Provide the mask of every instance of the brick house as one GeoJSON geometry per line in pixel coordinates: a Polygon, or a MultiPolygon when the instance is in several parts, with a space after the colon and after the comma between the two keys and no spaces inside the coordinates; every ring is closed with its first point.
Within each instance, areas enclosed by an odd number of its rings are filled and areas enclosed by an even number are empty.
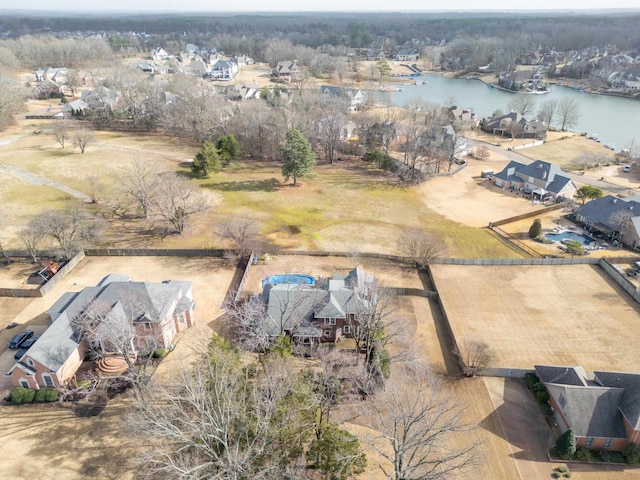
{"type": "MultiPolygon", "coordinates": [[[[171,348],[176,334],[194,324],[192,286],[191,282],[169,280],[161,283],[133,282],[127,275],[111,275],[105,277],[96,287],[87,287],[79,292],[68,292],[61,296],[46,313],[50,315],[52,324],[35,343],[8,372],[13,385],[36,389],[45,386],[62,386],[72,378],[83,361],[89,345],[77,327],[76,320],[85,315],[91,316],[94,306],[99,305],[102,318],[117,317],[133,323],[135,330],[132,350],[136,352],[156,348],[171,348]]],[[[102,343],[91,346],[105,354],[109,353],[109,344],[102,343]]],[[[96,328],[100,328],[100,323],[96,322],[96,328]]]]}
{"type": "Polygon", "coordinates": [[[543,366],[535,365],[535,372],[548,391],[552,408],[557,422],[562,431],[573,429],[576,437],[577,446],[597,450],[623,451],[626,446],[632,442],[637,444],[640,440],[640,374],[597,371],[589,374],[581,367],[543,366]]]}
{"type": "Polygon", "coordinates": [[[351,337],[358,326],[357,316],[366,306],[368,293],[375,285],[374,275],[367,275],[359,267],[346,274],[337,274],[317,285],[302,285],[295,283],[281,283],[274,285],[269,284],[264,286],[262,297],[267,306],[267,321],[266,328],[269,335],[273,337],[284,335],[291,337],[295,342],[305,345],[327,342],[336,342],[346,337],[351,337]]]}
{"type": "Polygon", "coordinates": [[[510,161],[504,169],[493,176],[491,182],[497,186],[531,194],[542,200],[564,198],[572,198],[576,192],[576,187],[572,180],[564,175],[564,172],[558,167],[548,162],[537,160],[530,164],[526,165],[516,161],[510,161]]]}

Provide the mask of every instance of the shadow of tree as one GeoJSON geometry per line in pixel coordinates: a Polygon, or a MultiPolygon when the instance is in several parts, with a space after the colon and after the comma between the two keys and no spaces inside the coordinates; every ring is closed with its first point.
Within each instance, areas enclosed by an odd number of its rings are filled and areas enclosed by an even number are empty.
{"type": "Polygon", "coordinates": [[[250,192],[255,191],[274,192],[280,190],[282,186],[279,180],[275,178],[270,179],[229,182],[210,183],[203,185],[203,187],[223,191],[246,191],[250,192]]]}

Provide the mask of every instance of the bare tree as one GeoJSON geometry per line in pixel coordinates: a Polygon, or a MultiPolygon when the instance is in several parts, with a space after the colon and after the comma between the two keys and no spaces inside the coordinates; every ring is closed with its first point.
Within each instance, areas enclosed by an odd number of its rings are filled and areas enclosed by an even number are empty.
{"type": "Polygon", "coordinates": [[[239,345],[245,350],[250,351],[261,352],[265,351],[272,342],[271,330],[265,302],[259,296],[253,296],[248,299],[238,298],[237,292],[230,291],[225,298],[222,307],[225,313],[223,320],[229,335],[233,342],[239,345]]]}
{"type": "Polygon", "coordinates": [[[150,214],[157,191],[159,179],[158,173],[154,166],[150,161],[142,159],[136,159],[133,163],[127,166],[122,173],[117,174],[119,186],[124,195],[128,197],[134,201],[139,209],[143,218],[148,218],[150,214]]]}
{"type": "Polygon", "coordinates": [[[21,228],[18,232],[18,236],[27,250],[31,256],[34,263],[38,263],[37,254],[37,248],[39,244],[42,239],[42,233],[36,224],[31,220],[25,227],[21,228]]]}
{"type": "Polygon", "coordinates": [[[213,346],[200,360],[178,372],[172,379],[171,386],[164,386],[154,381],[147,386],[145,398],[154,400],[139,403],[129,422],[133,433],[149,446],[140,462],[144,472],[151,478],[234,479],[251,478],[261,480],[277,478],[295,478],[304,464],[304,451],[312,430],[314,406],[293,373],[293,369],[282,361],[244,366],[237,355],[227,347],[213,346]]]}
{"type": "Polygon", "coordinates": [[[557,99],[551,99],[543,102],[540,107],[538,117],[542,122],[551,127],[552,123],[555,118],[557,113],[558,103],[559,103],[557,99]]]}
{"type": "Polygon", "coordinates": [[[333,97],[325,98],[321,105],[322,117],[319,122],[319,135],[320,141],[324,149],[325,155],[328,161],[333,164],[338,147],[342,139],[343,132],[347,119],[346,114],[347,108],[344,99],[333,97]]]}
{"type": "Polygon", "coordinates": [[[480,145],[475,149],[474,156],[476,158],[483,161],[488,160],[490,156],[490,152],[487,146],[485,145],[480,145]]]}
{"type": "Polygon", "coordinates": [[[233,260],[239,260],[247,257],[256,249],[258,244],[259,226],[255,220],[235,217],[233,218],[228,218],[220,222],[216,229],[218,236],[232,244],[232,249],[228,256],[233,260]]]}
{"type": "Polygon", "coordinates": [[[464,409],[459,399],[450,392],[443,383],[443,379],[416,362],[412,367],[403,366],[402,371],[395,373],[387,388],[370,397],[372,414],[371,428],[380,433],[370,440],[373,447],[387,462],[378,465],[387,478],[397,480],[426,480],[458,477],[475,462],[479,443],[470,433],[473,427],[462,420],[464,409]]]}
{"type": "Polygon", "coordinates": [[[179,176],[173,173],[165,173],[159,177],[157,191],[153,202],[159,214],[171,224],[176,233],[182,234],[184,231],[191,216],[202,211],[206,210],[209,206],[207,201],[197,186],[187,179],[179,176]]]}
{"type": "Polygon", "coordinates": [[[52,238],[58,243],[65,257],[69,259],[87,242],[94,240],[98,235],[100,227],[99,223],[84,208],[76,207],[72,207],[63,211],[57,210],[51,210],[45,211],[35,216],[30,222],[30,226],[34,231],[52,238]]]}
{"type": "Polygon", "coordinates": [[[73,134],[72,141],[73,145],[79,148],[82,155],[84,153],[88,145],[95,142],[95,135],[90,131],[84,128],[80,129],[82,130],[77,131],[73,134]]]}
{"type": "Polygon", "coordinates": [[[508,108],[513,111],[517,112],[524,116],[533,111],[536,103],[536,99],[535,95],[532,95],[520,93],[519,94],[515,94],[511,101],[508,104],[508,108]]]}
{"type": "Polygon", "coordinates": [[[56,124],[53,129],[53,135],[58,143],[59,143],[64,150],[65,147],[65,143],[69,137],[69,127],[65,121],[61,121],[56,124]]]}
{"type": "Polygon", "coordinates": [[[576,126],[580,118],[580,106],[575,98],[565,97],[559,101],[557,108],[557,113],[558,119],[561,125],[561,130],[564,131],[568,127],[576,126]]]}
{"type": "Polygon", "coordinates": [[[426,269],[429,263],[431,263],[434,259],[439,258],[446,252],[446,248],[442,241],[438,239],[433,235],[421,229],[407,229],[400,237],[398,241],[398,248],[403,255],[408,258],[420,269],[426,269]]]}
{"type": "Polygon", "coordinates": [[[469,377],[473,377],[484,369],[488,367],[493,359],[494,355],[489,346],[483,342],[465,340],[462,345],[456,346],[454,353],[459,359],[464,374],[469,377]]]}
{"type": "Polygon", "coordinates": [[[24,105],[24,100],[19,83],[7,75],[6,71],[2,71],[0,74],[0,130],[4,130],[8,126],[14,123],[14,115],[20,111],[24,105]]]}

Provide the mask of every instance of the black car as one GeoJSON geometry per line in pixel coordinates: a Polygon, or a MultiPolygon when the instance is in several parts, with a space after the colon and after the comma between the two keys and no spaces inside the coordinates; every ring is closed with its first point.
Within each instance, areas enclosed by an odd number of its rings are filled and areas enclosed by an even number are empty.
{"type": "Polygon", "coordinates": [[[34,332],[31,330],[25,330],[14,336],[9,343],[9,349],[16,349],[22,346],[25,341],[32,337],[34,332]]]}
{"type": "Polygon", "coordinates": [[[27,348],[19,348],[14,355],[14,359],[17,360],[21,359],[22,357],[28,350],[27,348]]]}

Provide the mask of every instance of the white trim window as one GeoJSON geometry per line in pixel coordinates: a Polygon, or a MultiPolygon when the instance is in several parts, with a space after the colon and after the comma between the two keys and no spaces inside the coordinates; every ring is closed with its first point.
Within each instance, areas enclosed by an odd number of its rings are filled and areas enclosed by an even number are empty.
{"type": "Polygon", "coordinates": [[[31,367],[35,367],[35,364],[31,358],[27,358],[26,361],[27,365],[31,367]]]}
{"type": "Polygon", "coordinates": [[[612,442],[612,438],[607,438],[604,443],[604,448],[610,448],[612,442]]]}
{"type": "Polygon", "coordinates": [[[46,387],[55,387],[55,383],[54,383],[53,379],[50,374],[46,373],[42,373],[42,379],[46,387]]]}
{"type": "Polygon", "coordinates": [[[334,318],[325,318],[324,320],[324,324],[327,325],[336,325],[336,319],[334,318]]]}
{"type": "Polygon", "coordinates": [[[350,334],[351,332],[351,326],[349,325],[344,325],[343,328],[343,333],[346,334],[350,334]]]}
{"type": "Polygon", "coordinates": [[[29,382],[24,378],[20,378],[19,381],[20,385],[24,388],[30,388],[29,382]]]}
{"type": "Polygon", "coordinates": [[[331,337],[333,333],[332,330],[324,330],[323,332],[324,336],[329,337],[331,337]]]}

